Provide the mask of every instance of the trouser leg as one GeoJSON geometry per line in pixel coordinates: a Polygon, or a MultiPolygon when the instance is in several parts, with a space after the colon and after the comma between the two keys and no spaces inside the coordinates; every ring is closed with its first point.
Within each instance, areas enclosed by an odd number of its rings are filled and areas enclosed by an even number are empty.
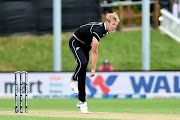
{"type": "Polygon", "coordinates": [[[79,94],[78,96],[79,100],[83,102],[86,101],[86,96],[85,87],[86,81],[85,83],[86,79],[85,81],[86,77],[86,71],[89,59],[89,50],[84,48],[80,45],[78,43],[75,39],[74,41],[72,37],[69,42],[69,47],[72,53],[76,60],[77,64],[77,65],[74,72],[73,77],[73,79],[78,80],[78,86],[79,94]]]}

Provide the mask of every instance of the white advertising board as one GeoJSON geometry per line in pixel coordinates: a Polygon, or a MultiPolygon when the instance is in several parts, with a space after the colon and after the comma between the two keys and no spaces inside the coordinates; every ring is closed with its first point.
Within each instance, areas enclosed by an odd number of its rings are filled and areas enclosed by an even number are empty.
{"type": "MultiPolygon", "coordinates": [[[[87,73],[86,82],[86,90],[87,96],[96,97],[103,97],[101,96],[107,97],[107,95],[113,95],[120,98],[124,95],[133,95],[137,97],[137,95],[156,96],[156,97],[161,96],[166,96],[164,97],[173,96],[180,96],[180,72],[174,71],[166,72],[168,71],[161,72],[96,72],[96,74],[93,78],[89,77],[89,72],[87,73]]],[[[73,73],[71,72],[28,72],[28,98],[61,98],[73,96],[70,90],[70,80],[73,73]]],[[[13,98],[15,89],[14,73],[0,73],[0,97],[8,97],[13,98]]],[[[24,82],[24,77],[22,77],[22,78],[24,82]]],[[[19,89],[19,82],[18,87],[19,89]]]]}

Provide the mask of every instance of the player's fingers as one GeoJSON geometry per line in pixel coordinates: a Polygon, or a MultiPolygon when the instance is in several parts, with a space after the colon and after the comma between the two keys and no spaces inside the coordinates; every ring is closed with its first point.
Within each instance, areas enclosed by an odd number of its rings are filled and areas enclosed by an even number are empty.
{"type": "Polygon", "coordinates": [[[95,74],[90,74],[90,77],[93,77],[94,75],[95,74]]]}

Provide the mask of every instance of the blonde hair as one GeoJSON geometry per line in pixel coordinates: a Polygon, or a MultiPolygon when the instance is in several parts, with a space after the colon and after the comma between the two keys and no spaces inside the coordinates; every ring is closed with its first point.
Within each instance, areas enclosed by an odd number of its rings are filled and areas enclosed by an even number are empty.
{"type": "Polygon", "coordinates": [[[110,22],[112,20],[118,23],[119,23],[120,20],[117,14],[115,13],[117,12],[112,12],[114,13],[108,13],[106,16],[106,21],[110,22]]]}

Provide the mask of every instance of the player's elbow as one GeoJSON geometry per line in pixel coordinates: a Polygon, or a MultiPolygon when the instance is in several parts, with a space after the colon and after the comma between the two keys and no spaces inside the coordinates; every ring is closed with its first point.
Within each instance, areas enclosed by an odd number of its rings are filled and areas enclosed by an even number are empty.
{"type": "Polygon", "coordinates": [[[92,49],[92,53],[94,54],[98,54],[98,49],[92,49]]]}

